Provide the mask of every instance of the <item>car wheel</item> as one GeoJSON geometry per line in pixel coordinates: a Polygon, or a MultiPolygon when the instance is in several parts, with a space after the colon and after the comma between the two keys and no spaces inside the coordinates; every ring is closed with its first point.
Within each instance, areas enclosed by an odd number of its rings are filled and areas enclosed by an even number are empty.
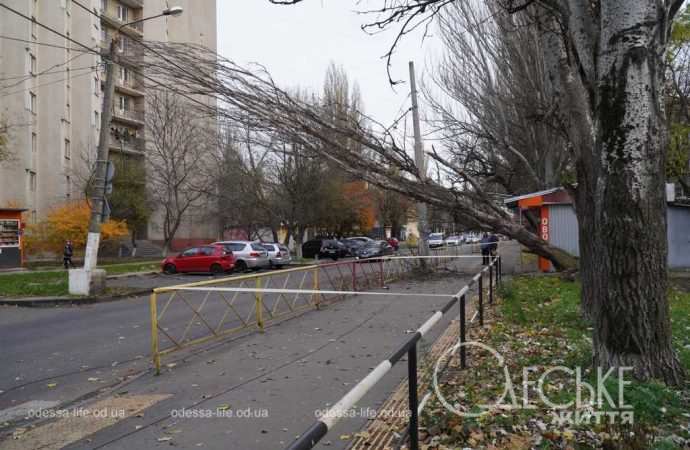
{"type": "Polygon", "coordinates": [[[163,269],[163,272],[166,274],[171,275],[176,273],[177,271],[176,267],[172,264],[166,264],[163,269]]]}
{"type": "Polygon", "coordinates": [[[242,260],[238,260],[235,264],[235,270],[239,272],[244,272],[247,270],[247,266],[246,263],[242,260]]]}
{"type": "Polygon", "coordinates": [[[224,270],[221,265],[217,264],[212,264],[210,268],[210,272],[214,275],[219,275],[224,273],[224,270]]]}

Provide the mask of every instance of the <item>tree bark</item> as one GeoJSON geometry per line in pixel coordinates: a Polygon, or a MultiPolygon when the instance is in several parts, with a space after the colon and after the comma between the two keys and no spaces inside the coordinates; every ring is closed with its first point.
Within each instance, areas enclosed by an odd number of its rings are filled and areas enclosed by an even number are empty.
{"type": "Polygon", "coordinates": [[[667,237],[665,183],[666,128],[663,101],[665,33],[663,11],[654,0],[631,2],[621,0],[601,2],[601,34],[596,47],[596,81],[593,85],[592,106],[594,146],[590,149],[582,148],[579,162],[576,207],[580,228],[583,293],[583,313],[593,319],[594,364],[605,368],[632,367],[634,375],[640,379],[659,378],[672,385],[681,385],[684,373],[672,346],[667,289],[667,237]]]}

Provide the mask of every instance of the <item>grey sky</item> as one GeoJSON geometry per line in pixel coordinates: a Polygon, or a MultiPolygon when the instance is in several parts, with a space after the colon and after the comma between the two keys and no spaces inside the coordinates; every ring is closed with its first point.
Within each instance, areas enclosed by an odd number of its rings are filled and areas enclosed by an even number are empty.
{"type": "MultiPolygon", "coordinates": [[[[356,14],[355,9],[381,7],[381,0],[361,1],[358,7],[356,0],[306,0],[300,4],[292,6],[273,5],[267,0],[218,0],[218,50],[220,54],[241,64],[257,62],[265,66],[277,82],[286,87],[298,86],[320,92],[328,64],[333,61],[345,68],[351,81],[356,80],[360,85],[366,113],[387,124],[392,122],[409,93],[409,84],[397,85],[395,93],[388,84],[385,59],[381,58],[387,51],[395,35],[394,31],[372,37],[361,31],[360,26],[374,17],[356,14]]],[[[394,56],[392,72],[394,79],[408,79],[408,60],[414,60],[419,78],[431,52],[438,48],[438,44],[433,38],[422,43],[421,32],[405,37],[394,56]]],[[[404,106],[409,107],[409,99],[404,106]]]]}

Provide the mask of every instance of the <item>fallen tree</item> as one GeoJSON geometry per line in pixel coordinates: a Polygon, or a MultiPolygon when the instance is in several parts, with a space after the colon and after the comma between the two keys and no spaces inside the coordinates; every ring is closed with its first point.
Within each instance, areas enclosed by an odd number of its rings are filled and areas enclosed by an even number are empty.
{"type": "Polygon", "coordinates": [[[411,198],[451,210],[468,228],[500,233],[517,240],[535,253],[551,260],[557,269],[573,268],[575,261],[570,255],[542,240],[538,236],[514,221],[512,216],[485,188],[485,183],[433,151],[430,156],[454,172],[457,181],[451,186],[444,186],[424,176],[399,141],[393,130],[368,117],[365,124],[357,122],[330,121],[318,101],[309,101],[292,96],[278,86],[266,71],[260,66],[245,68],[201,46],[171,43],[145,43],[150,60],[147,71],[151,77],[173,86],[178,93],[191,96],[202,95],[215,98],[217,102],[198,102],[196,106],[210,115],[226,119],[228,123],[242,123],[249,114],[258,126],[287,137],[300,146],[330,161],[355,177],[359,177],[385,189],[391,189],[411,198]]]}

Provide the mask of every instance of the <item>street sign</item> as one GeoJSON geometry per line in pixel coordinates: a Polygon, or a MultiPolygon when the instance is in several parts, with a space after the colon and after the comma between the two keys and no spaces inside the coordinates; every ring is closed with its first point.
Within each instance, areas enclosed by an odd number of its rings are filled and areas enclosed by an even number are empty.
{"type": "Polygon", "coordinates": [[[108,195],[112,193],[113,185],[113,180],[115,173],[115,167],[112,161],[108,160],[107,165],[105,185],[105,194],[108,195]]]}
{"type": "Polygon", "coordinates": [[[101,223],[103,223],[109,220],[111,212],[111,209],[108,202],[106,198],[104,198],[103,201],[103,209],[101,215],[101,223]]]}

